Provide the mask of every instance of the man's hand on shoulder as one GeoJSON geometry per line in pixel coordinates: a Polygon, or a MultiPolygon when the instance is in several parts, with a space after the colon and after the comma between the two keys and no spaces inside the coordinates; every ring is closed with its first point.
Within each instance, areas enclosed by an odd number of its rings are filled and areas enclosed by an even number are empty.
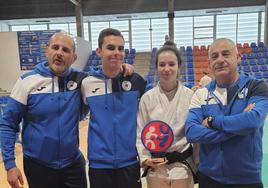
{"type": "Polygon", "coordinates": [[[132,65],[125,63],[123,64],[122,64],[121,68],[121,72],[122,72],[124,77],[132,75],[134,72],[134,67],[132,65]]]}

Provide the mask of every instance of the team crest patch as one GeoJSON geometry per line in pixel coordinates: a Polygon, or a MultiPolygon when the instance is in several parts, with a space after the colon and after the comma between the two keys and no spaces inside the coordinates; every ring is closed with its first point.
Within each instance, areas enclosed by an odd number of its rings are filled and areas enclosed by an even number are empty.
{"type": "Polygon", "coordinates": [[[239,93],[238,94],[238,98],[241,99],[245,98],[247,96],[248,92],[248,88],[243,88],[243,90],[239,93]]]}
{"type": "Polygon", "coordinates": [[[78,84],[77,83],[73,81],[69,81],[67,84],[68,91],[69,90],[75,90],[76,89],[78,84]]]}
{"type": "Polygon", "coordinates": [[[132,85],[130,81],[124,81],[123,80],[122,85],[123,90],[128,91],[130,91],[132,87],[132,85]]]}

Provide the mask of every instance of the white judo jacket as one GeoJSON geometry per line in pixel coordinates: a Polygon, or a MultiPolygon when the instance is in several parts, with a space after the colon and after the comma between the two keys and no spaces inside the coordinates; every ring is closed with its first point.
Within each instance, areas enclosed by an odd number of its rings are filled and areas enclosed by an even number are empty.
{"type": "MultiPolygon", "coordinates": [[[[137,120],[137,147],[141,162],[152,157],[149,151],[145,149],[141,141],[141,133],[145,125],[151,121],[160,120],[168,124],[172,128],[174,135],[174,140],[170,148],[166,152],[178,151],[181,152],[185,151],[189,146],[185,136],[185,128],[184,128],[192,95],[193,95],[193,91],[186,87],[179,81],[178,89],[174,97],[170,102],[164,92],[161,89],[159,83],[153,88],[144,94],[141,99],[139,104],[139,108],[137,120]]],[[[149,170],[148,176],[152,176],[160,178],[169,179],[183,179],[188,178],[191,174],[190,170],[184,165],[178,162],[176,162],[171,164],[163,166],[155,171],[149,170]]]]}

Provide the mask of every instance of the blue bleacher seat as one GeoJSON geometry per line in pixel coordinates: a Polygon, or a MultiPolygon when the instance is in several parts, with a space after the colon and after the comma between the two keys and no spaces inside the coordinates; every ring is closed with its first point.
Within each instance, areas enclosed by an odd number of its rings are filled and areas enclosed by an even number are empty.
{"type": "Polygon", "coordinates": [[[246,60],[242,60],[241,63],[242,66],[248,66],[248,64],[246,60]]]}
{"type": "Polygon", "coordinates": [[[127,59],[126,62],[131,65],[135,64],[134,63],[134,60],[132,59],[127,59]]]}
{"type": "Polygon", "coordinates": [[[268,57],[267,57],[264,59],[266,65],[267,63],[268,65],[268,57]]]}
{"type": "Polygon", "coordinates": [[[242,69],[241,65],[239,63],[238,67],[238,71],[241,71],[242,69]]]}
{"type": "Polygon", "coordinates": [[[267,66],[265,65],[261,65],[260,67],[260,71],[265,72],[267,71],[267,66]]]}
{"type": "Polygon", "coordinates": [[[259,42],[258,45],[258,47],[265,47],[263,42],[259,42]]]}
{"type": "Polygon", "coordinates": [[[254,74],[255,78],[258,79],[262,79],[262,73],[261,72],[257,72],[255,73],[254,74]]]}
{"type": "Polygon", "coordinates": [[[254,47],[250,49],[252,49],[252,52],[256,53],[260,52],[259,51],[258,47],[254,47]]]}
{"type": "Polygon", "coordinates": [[[133,53],[134,54],[130,53],[128,56],[128,58],[134,59],[135,58],[135,54],[133,53]]]}
{"type": "Polygon", "coordinates": [[[242,54],[241,58],[242,60],[246,60],[247,58],[247,54],[242,54]]]}
{"type": "Polygon", "coordinates": [[[253,41],[250,45],[251,48],[257,47],[257,44],[254,42],[253,41]]]}
{"type": "Polygon", "coordinates": [[[193,68],[194,66],[193,67],[193,62],[189,61],[188,63],[187,61],[187,68],[193,68]]]}
{"type": "Polygon", "coordinates": [[[90,65],[95,66],[96,66],[100,65],[100,61],[96,59],[95,59],[93,61],[92,59],[92,64],[90,65]]]}
{"type": "Polygon", "coordinates": [[[264,59],[263,58],[259,58],[257,61],[257,64],[260,65],[264,65],[264,59]]]}
{"type": "Polygon", "coordinates": [[[267,49],[264,47],[258,47],[258,51],[260,52],[264,52],[262,53],[267,52],[267,49]]]}
{"type": "Polygon", "coordinates": [[[92,55],[91,53],[92,56],[96,55],[96,51],[94,50],[92,50],[92,55]]]}
{"type": "Polygon", "coordinates": [[[259,72],[259,69],[257,65],[255,65],[251,67],[252,72],[259,72]]]}
{"type": "Polygon", "coordinates": [[[192,68],[188,68],[187,73],[188,71],[188,75],[193,75],[194,73],[194,69],[192,68]]]}
{"type": "Polygon", "coordinates": [[[184,75],[186,75],[186,69],[184,68],[181,69],[181,74],[184,75]]]}
{"type": "Polygon", "coordinates": [[[263,72],[263,78],[268,79],[268,72],[263,72]]]}
{"type": "Polygon", "coordinates": [[[125,49],[125,53],[126,55],[129,54],[129,49],[125,49]]]}
{"type": "Polygon", "coordinates": [[[249,64],[250,65],[256,65],[256,63],[255,59],[250,59],[249,64]]]}
{"type": "Polygon", "coordinates": [[[181,76],[182,82],[186,82],[186,75],[183,75],[181,76]]]}
{"type": "Polygon", "coordinates": [[[257,55],[258,60],[260,58],[264,58],[265,57],[265,53],[263,52],[259,52],[257,55]]]}
{"type": "Polygon", "coordinates": [[[181,52],[179,53],[184,53],[186,51],[184,46],[181,46],[179,50],[181,52]]]}
{"type": "Polygon", "coordinates": [[[193,52],[191,51],[186,51],[186,53],[187,57],[192,56],[193,56],[193,52]]]}
{"type": "Polygon", "coordinates": [[[245,72],[251,72],[250,67],[248,66],[243,66],[242,70],[245,72]]]}
{"type": "Polygon", "coordinates": [[[154,81],[154,76],[147,75],[146,78],[147,83],[153,83],[154,81]]]}
{"type": "Polygon", "coordinates": [[[130,49],[130,54],[135,54],[136,52],[137,51],[133,48],[130,49]]]}
{"type": "Polygon", "coordinates": [[[194,80],[194,75],[192,74],[188,74],[188,82],[194,82],[195,78],[194,80]]]}
{"type": "Polygon", "coordinates": [[[192,51],[192,46],[187,46],[186,49],[186,51],[192,51]]]}
{"type": "Polygon", "coordinates": [[[128,59],[129,58],[129,54],[125,54],[125,55],[124,59],[128,59]]]}
{"type": "Polygon", "coordinates": [[[247,55],[247,59],[254,59],[255,58],[255,54],[253,53],[251,53],[247,55]]]}
{"type": "Polygon", "coordinates": [[[187,62],[193,62],[193,56],[187,56],[187,62]]]}

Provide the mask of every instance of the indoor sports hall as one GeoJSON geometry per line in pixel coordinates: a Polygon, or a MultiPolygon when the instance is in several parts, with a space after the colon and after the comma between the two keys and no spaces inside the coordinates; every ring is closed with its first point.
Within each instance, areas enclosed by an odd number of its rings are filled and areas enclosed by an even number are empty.
{"type": "MultiPolygon", "coordinates": [[[[78,57],[72,67],[78,70],[86,72],[100,66],[102,62],[96,50],[98,46],[98,38],[100,31],[106,28],[114,28],[119,30],[124,37],[125,44],[124,49],[124,63],[132,65],[135,71],[141,75],[147,82],[147,89],[157,85],[159,78],[157,74],[155,65],[157,50],[163,46],[164,42],[169,40],[174,41],[180,53],[182,61],[182,67],[178,76],[183,85],[191,89],[200,86],[199,80],[209,71],[208,51],[211,43],[218,38],[228,38],[234,41],[238,51],[241,55],[241,62],[238,66],[239,71],[250,75],[268,84],[268,0],[227,0],[223,1],[209,0],[140,0],[133,1],[127,0],[46,0],[42,1],[26,0],[0,1],[0,111],[1,119],[14,85],[19,77],[31,70],[38,64],[46,60],[44,53],[50,37],[55,33],[61,31],[69,33],[73,38],[76,44],[76,52],[78,57]]],[[[268,119],[266,118],[263,128],[262,143],[263,154],[262,167],[262,180],[264,187],[268,188],[268,119]]],[[[87,147],[89,115],[79,122],[79,144],[81,150],[86,159],[87,153],[87,147]]],[[[15,149],[16,164],[23,174],[24,188],[29,188],[23,170],[23,156],[21,132],[17,134],[15,149]]],[[[7,176],[2,157],[0,154],[0,188],[9,188],[10,186],[7,181],[7,176]]],[[[142,188],[147,187],[145,178],[142,178],[142,188]]],[[[20,129],[24,129],[20,123],[20,129]]],[[[195,184],[195,188],[199,185],[195,184]]]]}

